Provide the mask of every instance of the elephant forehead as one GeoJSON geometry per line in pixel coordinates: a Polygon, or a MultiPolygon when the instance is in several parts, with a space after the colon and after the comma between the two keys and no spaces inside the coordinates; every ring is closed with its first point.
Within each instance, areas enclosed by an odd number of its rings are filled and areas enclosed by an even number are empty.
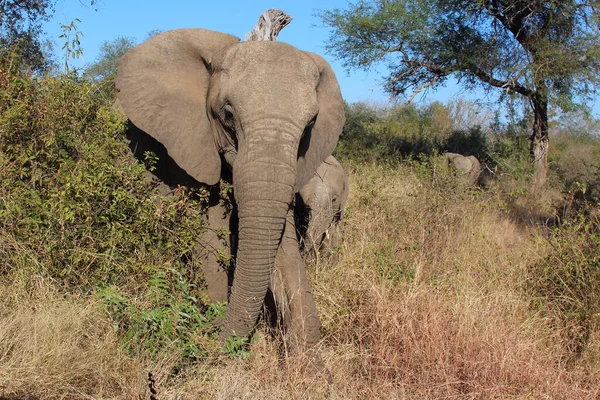
{"type": "Polygon", "coordinates": [[[284,78],[287,76],[293,77],[297,79],[317,81],[319,77],[319,71],[315,63],[307,56],[302,52],[290,45],[281,42],[265,41],[251,41],[249,42],[243,42],[231,47],[226,53],[223,58],[222,67],[232,73],[244,74],[269,75],[273,78],[273,75],[278,75],[284,78]]]}

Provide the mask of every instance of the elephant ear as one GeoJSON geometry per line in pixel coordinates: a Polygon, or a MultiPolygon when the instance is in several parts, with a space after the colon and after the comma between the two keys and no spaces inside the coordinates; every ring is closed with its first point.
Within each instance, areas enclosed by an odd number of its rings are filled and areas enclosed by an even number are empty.
{"type": "Polygon", "coordinates": [[[206,102],[211,72],[207,68],[213,55],[225,48],[239,42],[238,38],[222,33],[201,29],[179,29],[162,33],[131,49],[119,60],[116,81],[118,92],[118,99],[126,115],[133,124],[163,144],[169,154],[181,168],[198,181],[211,185],[219,182],[221,163],[207,114],[206,102]]]}
{"type": "Polygon", "coordinates": [[[345,116],[344,105],[338,82],[333,71],[327,62],[320,56],[309,52],[305,52],[316,64],[320,73],[319,83],[317,89],[317,99],[319,110],[315,123],[311,131],[307,133],[300,145],[298,163],[298,189],[306,185],[315,174],[316,170],[327,157],[331,155],[337,143],[345,122],[345,116]]]}

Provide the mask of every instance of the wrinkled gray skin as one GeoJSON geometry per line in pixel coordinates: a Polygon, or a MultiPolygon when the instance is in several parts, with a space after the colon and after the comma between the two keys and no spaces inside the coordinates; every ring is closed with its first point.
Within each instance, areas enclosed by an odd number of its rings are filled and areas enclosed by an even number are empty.
{"type": "Polygon", "coordinates": [[[339,223],[348,195],[348,179],[342,167],[334,157],[330,155],[319,167],[315,175],[298,193],[303,200],[297,204],[295,217],[288,222],[282,243],[275,262],[275,268],[272,275],[270,288],[282,322],[287,334],[285,343],[288,350],[294,351],[300,349],[319,335],[314,326],[306,325],[303,315],[311,315],[314,303],[306,274],[304,263],[297,246],[297,231],[303,233],[304,245],[316,253],[329,251],[338,245],[339,237],[339,223]],[[307,225],[308,226],[294,226],[294,222],[307,225]]]}
{"type": "Polygon", "coordinates": [[[348,196],[348,178],[340,163],[331,155],[319,167],[315,175],[299,192],[306,209],[300,212],[300,218],[305,223],[303,235],[304,248],[313,251],[316,255],[320,250],[326,255],[338,245],[340,237],[339,226],[348,196]]]}
{"type": "MultiPolygon", "coordinates": [[[[209,185],[216,185],[226,172],[231,173],[238,214],[238,236],[236,265],[226,318],[221,331],[222,341],[230,336],[247,337],[254,328],[263,303],[276,258],[281,258],[288,292],[300,290],[303,302],[295,308],[299,319],[297,337],[302,346],[314,344],[320,338],[320,324],[295,236],[293,212],[295,192],[309,182],[318,167],[333,151],[345,122],[343,102],[335,75],[327,63],[318,55],[300,51],[282,42],[241,42],[233,36],[201,29],[180,29],[159,34],[128,51],[119,61],[116,83],[120,103],[127,116],[134,125],[163,144],[177,165],[197,181],[209,185]]],[[[209,223],[219,225],[222,213],[215,204],[214,217],[209,210],[209,223]]]]}
{"type": "Polygon", "coordinates": [[[478,159],[474,156],[464,156],[460,154],[456,153],[452,153],[448,152],[443,155],[444,160],[447,162],[447,166],[452,167],[461,172],[465,175],[469,184],[474,184],[478,183],[482,173],[482,168],[480,163],[478,159]]]}

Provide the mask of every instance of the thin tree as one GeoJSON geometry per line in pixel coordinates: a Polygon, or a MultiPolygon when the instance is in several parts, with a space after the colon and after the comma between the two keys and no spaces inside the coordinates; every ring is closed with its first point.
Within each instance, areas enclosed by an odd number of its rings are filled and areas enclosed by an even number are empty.
{"type": "Polygon", "coordinates": [[[321,17],[325,24],[333,28],[326,49],[342,60],[347,69],[358,67],[367,69],[380,62],[387,62],[390,73],[385,82],[385,89],[393,96],[409,95],[409,101],[424,89],[441,87],[451,75],[469,89],[480,86],[485,90],[498,89],[501,98],[515,95],[528,102],[534,115],[530,139],[530,151],[536,166],[534,184],[537,188],[545,183],[547,173],[549,105],[568,111],[584,106],[590,100],[600,80],[599,0],[360,0],[345,10],[336,9],[322,12],[321,17]]]}

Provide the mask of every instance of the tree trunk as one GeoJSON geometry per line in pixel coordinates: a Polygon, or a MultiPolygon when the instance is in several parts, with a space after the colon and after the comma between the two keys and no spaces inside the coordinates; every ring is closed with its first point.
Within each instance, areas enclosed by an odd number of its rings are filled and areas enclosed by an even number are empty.
{"type": "Polygon", "coordinates": [[[535,169],[533,187],[535,190],[542,188],[545,184],[549,167],[548,166],[548,151],[549,147],[548,124],[548,101],[546,96],[537,94],[531,99],[534,115],[534,119],[533,130],[530,136],[530,152],[535,164],[535,169]]]}
{"type": "Polygon", "coordinates": [[[277,36],[281,30],[291,22],[292,17],[281,10],[269,9],[260,16],[257,24],[252,31],[246,34],[245,39],[247,41],[275,41],[277,36]]]}

